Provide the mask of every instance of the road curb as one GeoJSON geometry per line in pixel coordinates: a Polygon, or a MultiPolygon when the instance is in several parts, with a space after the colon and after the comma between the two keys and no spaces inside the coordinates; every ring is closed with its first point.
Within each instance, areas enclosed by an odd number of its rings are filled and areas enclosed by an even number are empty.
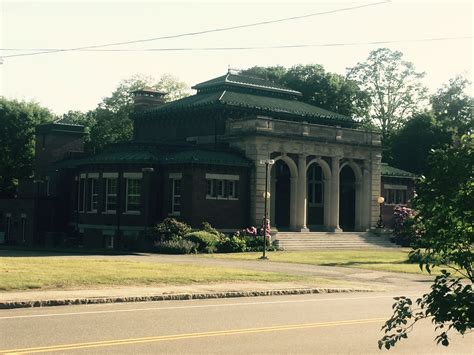
{"type": "Polygon", "coordinates": [[[96,304],[113,303],[140,302],[201,299],[226,298],[251,297],[285,295],[319,294],[322,293],[338,293],[361,292],[371,292],[374,290],[368,289],[344,288],[295,288],[290,289],[257,290],[249,291],[229,291],[202,293],[188,293],[166,294],[142,296],[130,296],[98,297],[89,297],[58,299],[7,301],[0,301],[0,309],[8,309],[23,308],[56,306],[71,305],[96,304]]]}

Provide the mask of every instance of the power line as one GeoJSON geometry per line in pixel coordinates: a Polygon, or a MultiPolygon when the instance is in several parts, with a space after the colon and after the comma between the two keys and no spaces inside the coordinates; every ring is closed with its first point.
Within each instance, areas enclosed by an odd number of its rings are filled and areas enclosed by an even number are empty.
{"type": "Polygon", "coordinates": [[[0,58],[6,58],[28,56],[57,53],[59,52],[82,51],[100,48],[123,45],[148,42],[160,40],[194,36],[212,33],[228,31],[245,28],[261,26],[277,23],[302,19],[312,17],[354,10],[374,6],[385,4],[391,2],[391,0],[385,0],[381,2],[342,8],[326,11],[278,19],[239,25],[206,30],[158,37],[128,41],[110,43],[84,46],[72,48],[47,50],[30,53],[15,54],[2,56],[0,58]]]}
{"type": "MultiPolygon", "coordinates": [[[[454,40],[472,39],[474,36],[459,36],[457,37],[442,37],[418,39],[385,40],[380,41],[358,42],[354,42],[309,44],[294,44],[284,45],[235,47],[187,47],[165,48],[132,48],[110,49],[91,49],[77,50],[83,52],[142,52],[165,51],[214,51],[237,50],[248,50],[271,49],[309,48],[312,47],[330,47],[353,46],[378,45],[383,44],[410,43],[430,42],[454,40]]],[[[40,49],[42,48],[0,48],[0,50],[9,51],[28,51],[32,50],[43,51],[59,51],[63,49],[49,48],[40,49]]]]}

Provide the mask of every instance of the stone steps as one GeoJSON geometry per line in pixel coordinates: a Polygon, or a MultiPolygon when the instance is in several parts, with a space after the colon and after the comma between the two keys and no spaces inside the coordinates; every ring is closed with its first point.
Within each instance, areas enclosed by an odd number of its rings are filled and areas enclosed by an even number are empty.
{"type": "Polygon", "coordinates": [[[280,232],[276,234],[275,238],[278,248],[285,250],[300,250],[323,249],[359,249],[394,248],[398,248],[396,244],[390,242],[389,237],[385,236],[379,236],[365,232],[343,232],[339,233],[317,232],[280,232]]]}

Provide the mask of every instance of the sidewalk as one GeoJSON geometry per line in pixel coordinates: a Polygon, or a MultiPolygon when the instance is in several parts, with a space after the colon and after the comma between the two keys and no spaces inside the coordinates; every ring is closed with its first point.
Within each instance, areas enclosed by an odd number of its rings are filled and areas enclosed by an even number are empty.
{"type": "Polygon", "coordinates": [[[137,302],[218,298],[247,297],[278,295],[287,295],[321,293],[360,292],[369,292],[374,290],[369,288],[333,287],[318,287],[314,285],[297,283],[226,283],[199,285],[175,286],[171,285],[158,287],[123,287],[96,289],[64,290],[46,290],[11,292],[0,292],[0,309],[53,306],[76,304],[90,304],[124,302],[137,302]]]}

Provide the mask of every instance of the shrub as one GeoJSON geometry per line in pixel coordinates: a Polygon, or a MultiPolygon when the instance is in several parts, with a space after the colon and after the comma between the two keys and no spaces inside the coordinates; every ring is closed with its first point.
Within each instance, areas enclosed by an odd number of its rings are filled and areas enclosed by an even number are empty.
{"type": "Polygon", "coordinates": [[[192,231],[191,227],[185,223],[177,220],[173,218],[166,218],[160,223],[154,227],[155,236],[155,240],[160,241],[160,242],[173,240],[180,239],[184,238],[184,236],[192,231]]]}
{"type": "MultiPolygon", "coordinates": [[[[262,238],[264,231],[263,227],[259,230],[254,226],[235,232],[234,235],[244,240],[246,244],[247,251],[263,251],[263,243],[262,238]]],[[[270,222],[267,218],[266,235],[265,241],[267,250],[275,250],[272,244],[270,231],[271,227],[270,222]]]]}
{"type": "Polygon", "coordinates": [[[222,237],[225,235],[216,229],[213,227],[209,224],[211,223],[203,221],[201,225],[200,230],[206,232],[210,233],[218,237],[222,237]]]}
{"type": "Polygon", "coordinates": [[[243,252],[247,250],[245,241],[241,237],[234,235],[232,236],[225,236],[218,241],[217,247],[218,251],[223,253],[238,252],[243,252]]]}
{"type": "Polygon", "coordinates": [[[212,252],[216,250],[216,246],[219,240],[219,236],[203,230],[197,231],[189,233],[185,235],[185,239],[191,241],[197,245],[198,251],[203,252],[212,252]]]}
{"type": "Polygon", "coordinates": [[[167,240],[155,243],[155,245],[160,253],[169,254],[189,254],[197,252],[198,245],[189,240],[183,239],[175,239],[173,240],[167,240]]]}
{"type": "Polygon", "coordinates": [[[414,242],[419,239],[419,234],[415,227],[415,211],[410,208],[402,206],[397,206],[394,208],[393,221],[393,231],[394,237],[392,237],[392,241],[397,244],[406,247],[412,246],[414,242]]]}

